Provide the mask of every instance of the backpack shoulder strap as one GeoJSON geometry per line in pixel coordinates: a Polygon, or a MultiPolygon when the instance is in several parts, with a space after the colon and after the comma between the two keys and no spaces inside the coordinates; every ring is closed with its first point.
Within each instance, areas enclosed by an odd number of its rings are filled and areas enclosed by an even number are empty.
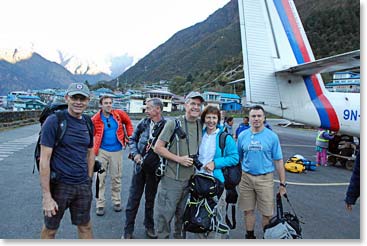
{"type": "Polygon", "coordinates": [[[94,126],[90,116],[85,114],[83,114],[83,116],[86,121],[89,134],[90,138],[90,142],[91,141],[93,140],[94,132],[94,126]]]}
{"type": "Polygon", "coordinates": [[[220,146],[222,157],[224,154],[224,152],[226,139],[229,134],[226,132],[224,131],[220,133],[219,140],[219,148],[220,146]]]}
{"type": "Polygon", "coordinates": [[[57,118],[57,122],[58,124],[56,134],[56,139],[55,143],[54,148],[58,146],[61,142],[63,137],[65,134],[67,127],[66,111],[64,110],[60,110],[62,111],[56,111],[55,114],[57,118]]]}
{"type": "Polygon", "coordinates": [[[175,121],[175,125],[174,130],[170,138],[167,146],[170,146],[172,144],[173,140],[174,139],[177,132],[177,130],[180,126],[180,122],[179,119],[175,118],[174,121],[175,121]]]}
{"type": "Polygon", "coordinates": [[[152,136],[153,136],[152,145],[154,145],[157,141],[159,136],[163,129],[166,122],[166,121],[164,118],[159,124],[156,129],[153,129],[152,136]]]}

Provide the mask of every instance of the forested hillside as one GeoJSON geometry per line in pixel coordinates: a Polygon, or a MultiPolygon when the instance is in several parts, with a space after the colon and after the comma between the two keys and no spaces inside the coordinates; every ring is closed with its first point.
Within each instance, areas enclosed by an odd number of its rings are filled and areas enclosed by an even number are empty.
{"type": "MultiPolygon", "coordinates": [[[[161,80],[170,80],[170,88],[174,93],[183,94],[193,89],[204,90],[210,86],[210,90],[230,91],[234,88],[228,86],[222,87],[226,82],[243,77],[242,68],[242,59],[237,0],[231,0],[228,4],[214,13],[202,22],[180,31],[154,50],[132,67],[118,77],[119,85],[123,90],[133,87],[137,88],[146,83],[155,83],[161,80]]],[[[359,49],[360,45],[360,3],[356,0],[294,0],[316,58],[320,58],[359,49]]],[[[110,82],[110,86],[116,86],[117,79],[110,82]]],[[[238,92],[243,89],[239,84],[238,92]]]]}

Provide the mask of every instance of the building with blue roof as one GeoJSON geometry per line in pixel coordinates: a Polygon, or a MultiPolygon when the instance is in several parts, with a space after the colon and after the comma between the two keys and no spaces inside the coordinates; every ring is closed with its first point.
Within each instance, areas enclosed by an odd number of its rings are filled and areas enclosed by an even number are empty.
{"type": "Polygon", "coordinates": [[[215,92],[206,91],[202,93],[202,94],[204,98],[208,105],[211,105],[216,106],[221,109],[227,111],[237,111],[242,109],[241,101],[241,97],[236,94],[227,93],[215,92]]]}
{"type": "Polygon", "coordinates": [[[360,93],[360,74],[358,73],[348,71],[346,72],[337,72],[333,74],[333,80],[325,85],[326,89],[327,89],[331,92],[345,92],[356,93],[360,93]]]}

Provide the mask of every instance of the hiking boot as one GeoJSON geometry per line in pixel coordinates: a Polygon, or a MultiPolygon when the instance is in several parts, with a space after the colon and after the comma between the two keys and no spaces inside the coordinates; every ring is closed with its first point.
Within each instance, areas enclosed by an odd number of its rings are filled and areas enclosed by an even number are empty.
{"type": "Polygon", "coordinates": [[[113,206],[113,210],[116,212],[121,212],[122,210],[121,204],[116,204],[113,206]]]}
{"type": "Polygon", "coordinates": [[[250,235],[246,234],[245,238],[248,239],[256,239],[256,236],[252,235],[250,235]]]}
{"type": "Polygon", "coordinates": [[[99,216],[103,216],[105,213],[104,207],[98,207],[96,210],[96,215],[99,216]]]}
{"type": "Polygon", "coordinates": [[[131,233],[126,233],[120,238],[123,239],[133,239],[133,237],[131,233]]]}
{"type": "Polygon", "coordinates": [[[148,228],[146,230],[146,234],[148,238],[155,239],[159,238],[158,237],[154,229],[148,228]]]}

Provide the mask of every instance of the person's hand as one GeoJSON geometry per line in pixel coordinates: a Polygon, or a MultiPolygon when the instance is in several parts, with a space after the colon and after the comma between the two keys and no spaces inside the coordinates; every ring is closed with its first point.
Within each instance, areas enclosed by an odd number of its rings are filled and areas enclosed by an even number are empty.
{"type": "Polygon", "coordinates": [[[287,188],[283,186],[279,186],[279,192],[281,196],[282,196],[287,193],[286,189],[287,188]]]}
{"type": "Polygon", "coordinates": [[[140,154],[136,154],[134,157],[134,162],[138,164],[142,164],[142,156],[140,154]]]}
{"type": "Polygon", "coordinates": [[[180,156],[179,159],[179,163],[184,166],[189,167],[191,167],[193,164],[193,159],[191,158],[187,155],[185,156],[180,156]]]}
{"type": "Polygon", "coordinates": [[[58,206],[54,199],[53,200],[51,196],[47,197],[44,197],[42,201],[43,208],[44,214],[44,215],[48,217],[52,217],[52,216],[56,215],[56,214],[58,210],[58,206]]]}
{"type": "Polygon", "coordinates": [[[213,172],[215,168],[215,166],[214,161],[211,161],[205,165],[204,168],[207,172],[213,172]]]}

